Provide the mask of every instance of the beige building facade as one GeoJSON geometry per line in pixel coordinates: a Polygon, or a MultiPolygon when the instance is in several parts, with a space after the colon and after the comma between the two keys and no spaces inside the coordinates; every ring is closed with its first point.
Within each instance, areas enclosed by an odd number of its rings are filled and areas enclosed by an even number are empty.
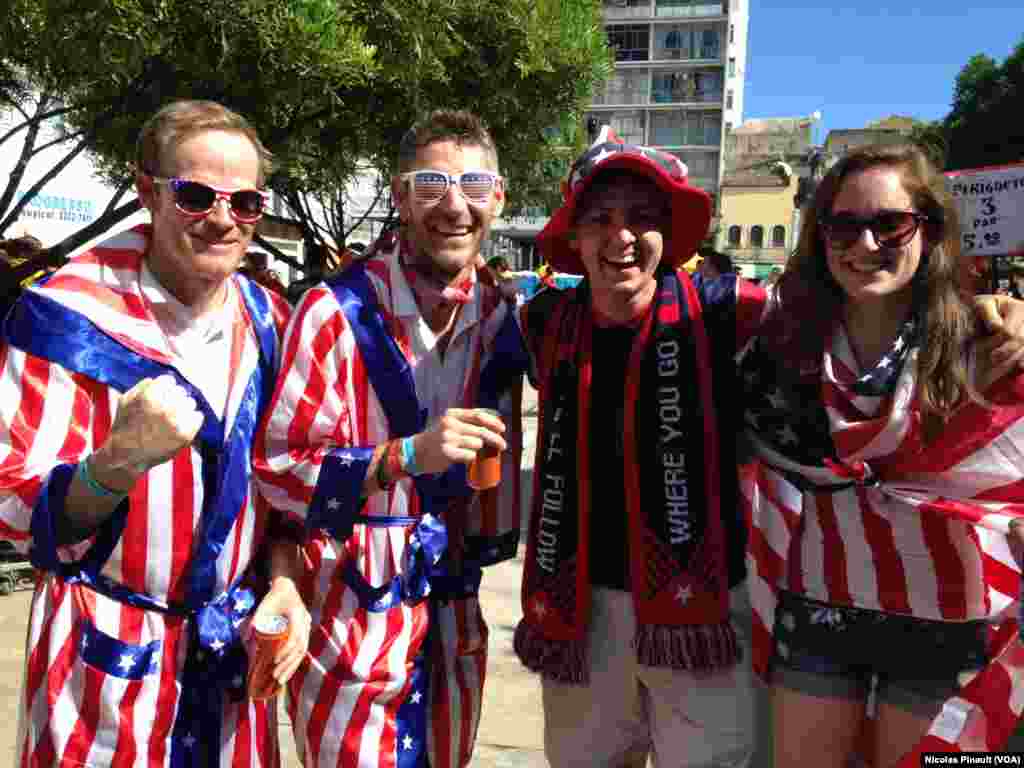
{"type": "Polygon", "coordinates": [[[764,278],[777,266],[783,265],[795,244],[798,233],[793,230],[798,221],[794,201],[798,191],[799,178],[788,164],[779,162],[766,172],[742,171],[728,173],[723,177],[720,196],[721,218],[717,247],[731,256],[739,272],[746,277],[764,278]]]}

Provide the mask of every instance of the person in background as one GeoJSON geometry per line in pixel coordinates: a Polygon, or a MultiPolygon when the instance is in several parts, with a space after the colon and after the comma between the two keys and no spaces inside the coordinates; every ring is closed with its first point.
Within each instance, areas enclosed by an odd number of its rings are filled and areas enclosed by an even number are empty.
{"type": "Polygon", "coordinates": [[[861,148],[840,159],[816,190],[795,252],[779,281],[759,336],[741,358],[745,421],[760,461],[744,473],[750,520],[751,588],[761,644],[757,665],[770,673],[775,768],[812,765],[841,768],[858,754],[873,766],[918,766],[923,751],[1000,750],[1018,721],[1024,656],[1015,615],[1006,612],[1020,592],[1020,566],[1007,543],[1008,526],[1022,511],[1024,379],[1010,358],[982,339],[982,326],[961,293],[957,216],[941,176],[916,147],[861,148]]]}
{"type": "Polygon", "coordinates": [[[272,402],[272,415],[255,446],[256,469],[268,501],[311,532],[304,551],[312,567],[300,578],[315,621],[309,661],[290,682],[291,720],[305,766],[408,765],[459,768],[470,764],[479,722],[487,659],[487,628],[477,597],[483,567],[516,556],[520,517],[521,387],[526,360],[513,303],[503,298],[479,251],[504,202],[504,184],[493,139],[476,115],[439,109],[412,127],[401,141],[392,191],[400,215],[401,229],[386,234],[347,271],[313,287],[300,299],[284,342],[284,365],[272,402]],[[502,450],[502,482],[494,489],[475,491],[467,485],[466,466],[483,450],[502,450]]]}
{"type": "Polygon", "coordinates": [[[702,258],[699,268],[700,272],[705,279],[712,280],[724,274],[732,274],[736,271],[731,258],[726,254],[708,248],[698,251],[702,258]]]}
{"type": "Polygon", "coordinates": [[[293,584],[258,555],[273,529],[273,515],[250,486],[251,439],[268,403],[278,365],[280,337],[288,315],[287,303],[236,273],[263,210],[269,156],[247,120],[214,102],[178,101],[161,108],[144,126],[138,140],[136,188],[153,224],[121,233],[70,261],[42,284],[28,287],[4,321],[0,360],[0,534],[28,554],[41,575],[31,604],[17,765],[252,766],[274,765],[278,758],[275,706],[250,699],[245,690],[245,656],[240,636],[271,576],[265,608],[290,618],[293,636],[278,658],[275,674],[286,679],[303,658],[309,618],[293,584]]]}

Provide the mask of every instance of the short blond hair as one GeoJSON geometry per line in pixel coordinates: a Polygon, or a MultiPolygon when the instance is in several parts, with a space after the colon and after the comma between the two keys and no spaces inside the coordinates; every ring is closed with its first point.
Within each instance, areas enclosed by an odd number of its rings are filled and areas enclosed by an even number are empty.
{"type": "Polygon", "coordinates": [[[242,136],[250,141],[257,152],[260,162],[258,185],[264,185],[272,170],[272,155],[264,146],[252,125],[242,116],[216,102],[205,100],[178,100],[166,105],[148,119],[140,132],[136,145],[136,165],[139,172],[151,175],[167,175],[163,169],[169,149],[178,145],[192,136],[209,131],[221,131],[242,136]]]}

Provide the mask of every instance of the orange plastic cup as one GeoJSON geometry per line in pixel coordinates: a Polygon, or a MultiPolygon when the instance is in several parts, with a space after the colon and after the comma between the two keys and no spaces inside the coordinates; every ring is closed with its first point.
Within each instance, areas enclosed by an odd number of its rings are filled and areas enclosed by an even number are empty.
{"type": "Polygon", "coordinates": [[[248,690],[250,697],[256,700],[270,699],[280,693],[282,688],[273,677],[274,658],[290,637],[290,627],[288,619],[281,614],[255,618],[252,625],[252,634],[253,640],[248,679],[248,690]]]}
{"type": "MultiPolygon", "coordinates": [[[[476,490],[486,490],[496,487],[501,481],[501,450],[487,444],[479,451],[467,470],[467,481],[470,487],[476,490]]],[[[478,409],[499,418],[501,413],[494,409],[478,409]]]]}

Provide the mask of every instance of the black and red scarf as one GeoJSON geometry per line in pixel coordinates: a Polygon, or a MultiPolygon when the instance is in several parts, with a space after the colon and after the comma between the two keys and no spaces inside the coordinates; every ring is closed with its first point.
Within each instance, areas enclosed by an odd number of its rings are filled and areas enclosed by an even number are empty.
{"type": "MultiPolygon", "coordinates": [[[[630,574],[637,624],[634,644],[641,664],[706,672],[735,664],[741,654],[730,622],[726,538],[719,508],[718,438],[712,395],[709,349],[697,293],[687,277],[668,268],[659,272],[656,296],[636,334],[625,379],[624,456],[625,512],[628,516],[630,574]]],[[[588,683],[586,647],[590,607],[589,536],[600,535],[600,515],[624,513],[618,509],[603,510],[590,496],[590,438],[593,316],[586,279],[578,288],[528,306],[528,312],[543,314],[540,320],[528,316],[527,324],[539,371],[540,405],[533,502],[522,595],[524,617],[516,631],[515,649],[525,666],[564,683],[588,683]]]]}

